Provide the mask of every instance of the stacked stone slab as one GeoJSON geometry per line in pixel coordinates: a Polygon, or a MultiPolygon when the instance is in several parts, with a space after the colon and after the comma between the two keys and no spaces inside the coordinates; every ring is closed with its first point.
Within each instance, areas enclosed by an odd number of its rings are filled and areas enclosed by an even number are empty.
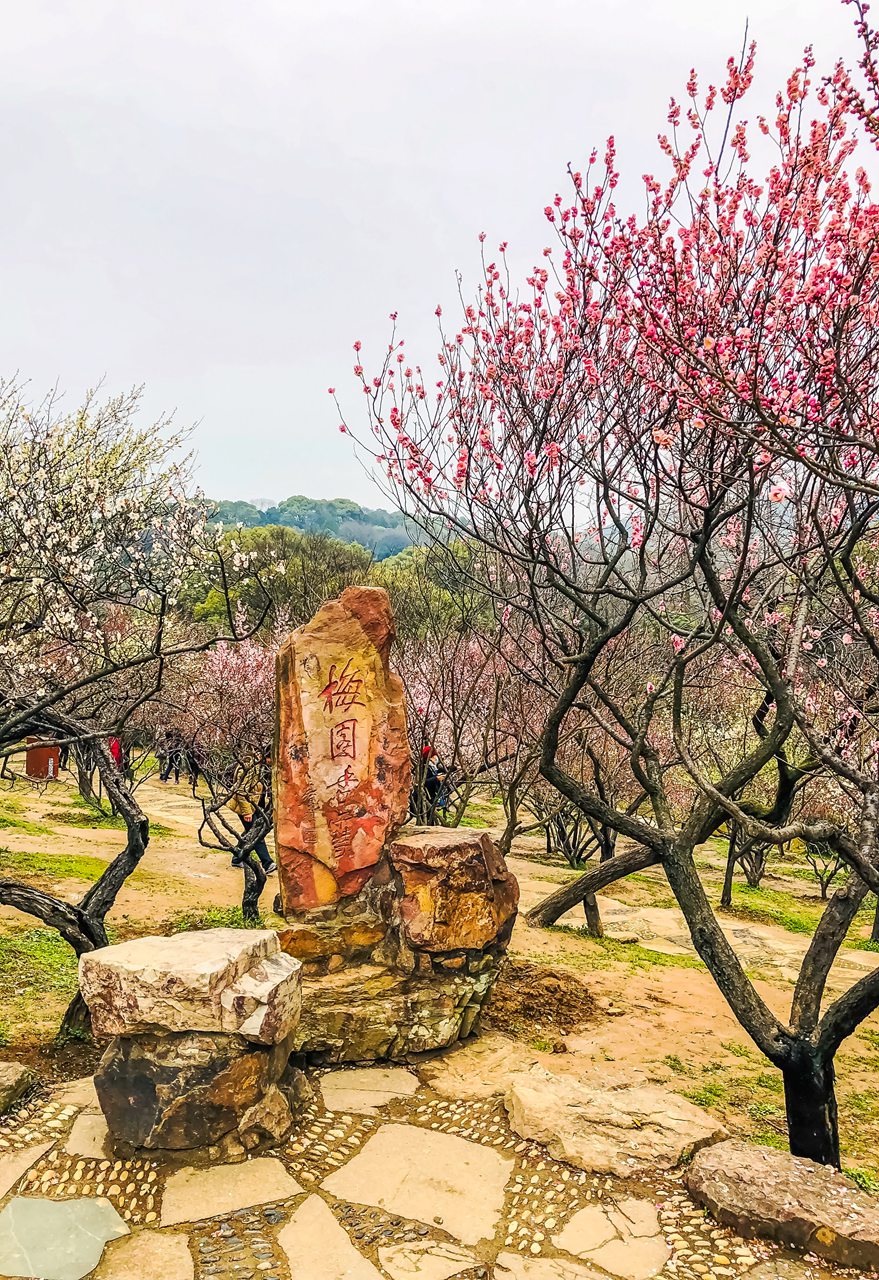
{"type": "Polygon", "coordinates": [[[177,1150],[221,1146],[227,1156],[241,1155],[267,1141],[278,1141],[292,1124],[291,1100],[298,1084],[287,1070],[301,1011],[301,965],[283,952],[273,931],[218,929],[139,939],[86,954],[80,958],[80,986],[91,1013],[93,1034],[111,1039],[95,1076],[95,1088],[113,1140],[135,1148],[177,1150]]]}
{"type": "Polygon", "coordinates": [[[495,844],[486,834],[469,829],[421,828],[399,835],[408,811],[411,766],[402,684],[388,664],[395,631],[387,593],[377,588],[349,588],[285,641],[278,658],[278,735],[275,754],[275,833],[281,892],[277,907],[288,923],[279,935],[283,950],[304,962],[303,1017],[295,1037],[296,1048],[316,1060],[351,1061],[391,1058],[445,1046],[470,1033],[499,970],[516,915],[518,887],[495,844]]]}

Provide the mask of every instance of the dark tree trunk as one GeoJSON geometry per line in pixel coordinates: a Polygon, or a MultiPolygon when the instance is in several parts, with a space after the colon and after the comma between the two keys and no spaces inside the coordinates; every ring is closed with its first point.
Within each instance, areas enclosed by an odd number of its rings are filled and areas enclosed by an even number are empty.
{"type": "Polygon", "coordinates": [[[244,856],[242,867],[244,878],[244,887],[242,901],[242,913],[245,921],[249,923],[258,923],[260,919],[259,900],[267,879],[265,872],[255,855],[249,853],[244,856]]]}
{"type": "Polygon", "coordinates": [[[94,764],[92,756],[87,747],[79,745],[74,745],[73,752],[76,767],[77,787],[81,798],[92,807],[99,811],[102,807],[94,783],[94,764]]]}
{"type": "Polygon", "coordinates": [[[873,942],[879,942],[879,896],[877,896],[876,906],[874,914],[870,940],[873,942]]]}
{"type": "Polygon", "coordinates": [[[660,858],[654,850],[644,847],[636,847],[599,864],[579,877],[555,890],[528,912],[526,916],[527,923],[534,927],[547,927],[552,925],[566,912],[584,900],[588,894],[596,892],[624,876],[656,864],[660,858]]]}
{"type": "Polygon", "coordinates": [[[736,829],[733,825],[730,834],[726,866],[723,887],[720,902],[721,908],[732,908],[732,891],[734,872],[737,858],[736,847],[736,829]]]}
{"type": "Polygon", "coordinates": [[[605,862],[614,857],[616,848],[616,837],[617,833],[611,828],[605,826],[600,829],[599,841],[600,853],[600,861],[605,862]]]}
{"type": "MultiPolygon", "coordinates": [[[[71,903],[40,890],[9,879],[0,879],[0,902],[32,915],[57,931],[78,956],[109,944],[104,921],[127,877],[134,871],[145,851],[149,838],[149,823],[125,785],[103,743],[90,741],[87,745],[80,741],[74,743],[77,765],[90,761],[114,806],[125,818],[128,835],[126,846],[106,867],[101,875],[78,903],[71,903]]],[[[79,994],[70,1002],[59,1031],[59,1037],[82,1037],[90,1034],[90,1021],[86,1005],[79,994]]],[[[58,716],[59,724],[51,727],[71,737],[79,730],[75,722],[58,716]]],[[[91,772],[83,768],[80,773],[92,795],[91,772]]]]}
{"type": "Polygon", "coordinates": [[[61,1023],[56,1037],[57,1041],[62,1043],[70,1039],[91,1039],[91,1028],[90,1013],[82,994],[78,991],[68,1006],[61,1023]]]}
{"type": "Polygon", "coordinates": [[[586,920],[586,931],[589,936],[596,938],[602,938],[604,933],[600,910],[594,893],[587,893],[583,899],[583,907],[586,920]]]}
{"type": "Polygon", "coordinates": [[[783,1070],[785,1098],[790,1150],[791,1154],[840,1168],[840,1157],[837,1106],[835,1092],[835,1073],[833,1061],[823,1063],[808,1049],[799,1045],[794,1051],[793,1059],[783,1070]]]}
{"type": "Polygon", "coordinates": [[[768,852],[767,848],[750,846],[745,854],[739,857],[745,875],[747,883],[751,888],[759,888],[767,869],[768,861],[768,852]]]}

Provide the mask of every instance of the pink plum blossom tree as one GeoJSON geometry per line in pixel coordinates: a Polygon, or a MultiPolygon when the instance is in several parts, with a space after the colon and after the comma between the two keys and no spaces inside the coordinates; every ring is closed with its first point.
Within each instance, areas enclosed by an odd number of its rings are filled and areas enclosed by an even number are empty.
{"type": "MultiPolygon", "coordinates": [[[[783,1078],[791,1151],[818,1161],[840,1164],[833,1058],[840,1044],[879,1003],[879,968],[832,1002],[824,999],[829,970],[867,893],[879,891],[879,690],[876,403],[879,374],[879,213],[865,168],[872,155],[869,109],[842,65],[818,85],[808,50],[777,96],[773,112],[748,125],[741,105],[752,89],[754,48],[729,62],[722,84],[701,89],[694,72],[659,141],[668,173],[645,178],[645,211],[628,214],[617,206],[618,174],[613,140],[545,208],[555,239],[523,281],[514,281],[504,245],[483,257],[482,284],[448,335],[439,310],[441,345],[435,374],[409,357],[397,330],[373,375],[358,348],[356,369],[372,431],[368,446],[401,508],[440,546],[467,546],[467,571],[502,619],[517,616],[532,642],[522,661],[546,672],[552,700],[540,730],[540,772],[546,781],[596,825],[617,832],[622,848],[581,878],[581,891],[593,892],[635,869],[662,867],[702,959],[740,1022],[783,1078]],[[714,914],[693,855],[702,843],[730,821],[748,839],[781,846],[796,839],[830,848],[846,868],[804,957],[787,1022],[778,1017],[755,988],[714,914]],[[594,770],[572,770],[562,746],[568,724],[585,715],[626,757],[637,806],[603,793],[594,770]],[[787,754],[816,760],[839,784],[839,806],[831,816],[758,803],[787,754]],[[718,753],[705,691],[735,677],[748,706],[735,741],[718,753]],[[643,645],[650,665],[633,680],[629,655],[643,645]]],[[[867,71],[876,40],[865,26],[867,71]]]]}

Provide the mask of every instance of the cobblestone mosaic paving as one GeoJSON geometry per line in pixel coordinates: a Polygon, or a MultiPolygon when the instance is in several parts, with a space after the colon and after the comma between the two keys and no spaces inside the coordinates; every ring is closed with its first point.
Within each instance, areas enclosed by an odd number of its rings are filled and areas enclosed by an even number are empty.
{"type": "Polygon", "coordinates": [[[46,1141],[54,1140],[66,1134],[78,1112],[77,1108],[53,1101],[39,1092],[0,1119],[0,1154],[21,1149],[46,1141]]]}
{"type": "Polygon", "coordinates": [[[285,1160],[293,1176],[306,1187],[316,1186],[330,1173],[339,1168],[358,1151],[366,1139],[377,1130],[381,1121],[377,1118],[325,1111],[318,1103],[312,1103],[302,1115],[296,1131],[284,1148],[285,1160]]]}
{"type": "MultiPolygon", "coordinates": [[[[664,1280],[738,1280],[758,1264],[779,1256],[769,1245],[743,1240],[718,1225],[690,1201],[678,1176],[668,1175],[623,1180],[586,1173],[550,1157],[544,1148],[511,1132],[501,1099],[453,1102],[422,1086],[413,1096],[390,1101],[377,1116],[325,1110],[317,1089],[292,1136],[276,1153],[304,1192],[284,1202],[253,1207],[185,1225],[196,1280],[313,1280],[292,1273],[278,1236],[306,1195],[319,1195],[329,1207],[337,1224],[380,1277],[390,1274],[381,1267],[381,1251],[393,1246],[450,1246],[455,1238],[440,1227],[333,1197],[321,1184],[355,1157],[384,1124],[415,1126],[493,1149],[511,1165],[494,1238],[483,1240],[471,1251],[475,1261],[454,1274],[462,1280],[493,1280],[493,1259],[502,1254],[549,1266],[581,1266],[598,1280],[647,1280],[643,1275],[604,1271],[581,1252],[576,1259],[559,1247],[558,1240],[573,1218],[589,1207],[607,1212],[635,1198],[653,1220],[664,1262],[650,1273],[664,1280]]],[[[16,1196],[59,1200],[107,1198],[131,1229],[159,1227],[166,1167],[159,1159],[101,1160],[69,1154],[62,1147],[80,1108],[41,1094],[28,1099],[0,1123],[0,1162],[20,1159],[26,1148],[50,1142],[55,1144],[22,1174],[1,1206],[16,1196]]],[[[832,1268],[794,1261],[797,1276],[835,1274],[832,1268]]],[[[559,1269],[545,1275],[587,1274],[559,1269]]]]}
{"type": "Polygon", "coordinates": [[[135,1225],[151,1225],[157,1223],[160,1195],[159,1166],[155,1161],[133,1160],[115,1161],[94,1159],[71,1155],[56,1149],[48,1153],[31,1168],[21,1181],[21,1194],[29,1194],[51,1199],[65,1199],[73,1197],[104,1197],[110,1200],[126,1222],[135,1225]]]}

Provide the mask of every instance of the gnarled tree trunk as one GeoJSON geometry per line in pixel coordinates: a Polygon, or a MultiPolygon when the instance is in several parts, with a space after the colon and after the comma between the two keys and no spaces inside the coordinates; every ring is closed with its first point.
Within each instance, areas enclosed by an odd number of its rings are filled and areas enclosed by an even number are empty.
{"type": "Polygon", "coordinates": [[[623,877],[656,864],[659,860],[658,854],[653,850],[642,847],[637,847],[602,862],[574,880],[561,886],[530,910],[525,917],[531,927],[547,927],[555,923],[560,917],[587,897],[623,877]]]}
{"type": "Polygon", "coordinates": [[[587,893],[583,899],[583,906],[586,923],[586,931],[589,936],[596,938],[601,938],[605,935],[599,907],[594,893],[587,893]]]}
{"type": "Polygon", "coordinates": [[[732,908],[732,890],[734,873],[737,860],[737,829],[735,824],[731,824],[724,880],[720,901],[721,908],[732,908]]]}

